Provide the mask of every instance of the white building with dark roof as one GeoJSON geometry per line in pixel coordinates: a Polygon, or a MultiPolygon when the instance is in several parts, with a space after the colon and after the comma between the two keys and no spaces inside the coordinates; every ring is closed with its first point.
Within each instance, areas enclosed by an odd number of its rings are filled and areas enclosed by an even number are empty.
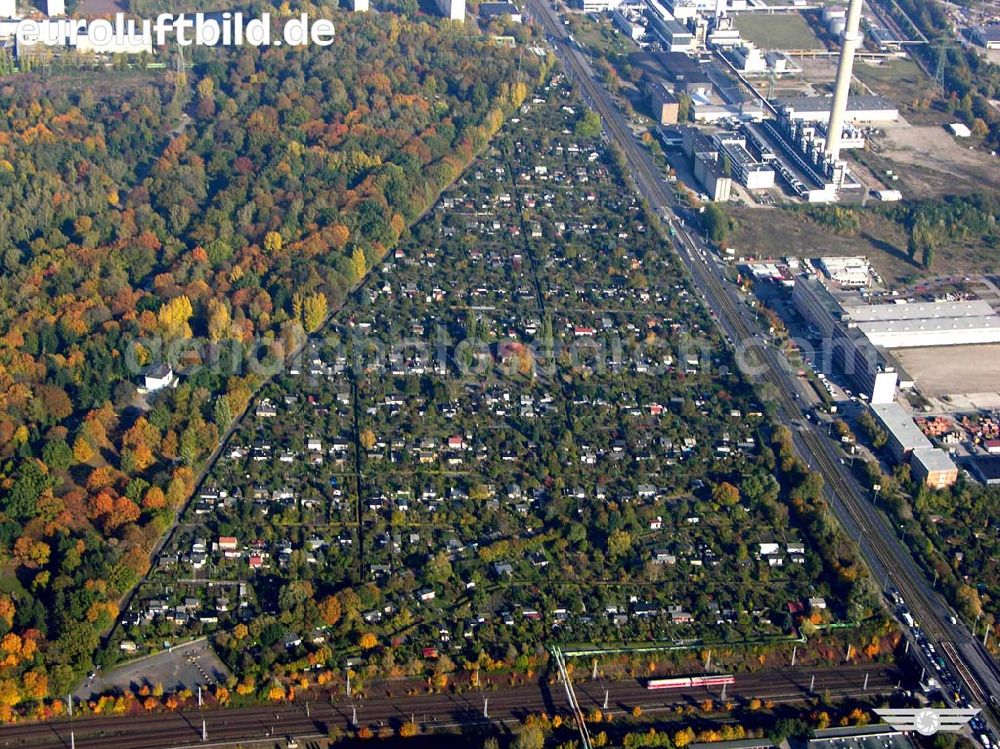
{"type": "Polygon", "coordinates": [[[464,22],[465,18],[466,8],[465,0],[436,0],[437,6],[441,14],[447,19],[460,22],[464,22]]]}
{"type": "Polygon", "coordinates": [[[988,25],[976,27],[970,30],[970,35],[972,41],[988,50],[1000,49],[1000,23],[997,23],[988,25]]]}
{"type": "MultiPolygon", "coordinates": [[[[848,97],[846,120],[852,122],[880,122],[897,121],[899,117],[899,110],[881,96],[852,96],[848,97]]],[[[814,122],[829,122],[832,105],[832,96],[800,96],[781,98],[777,100],[778,107],[786,112],[790,119],[814,122]]]]}

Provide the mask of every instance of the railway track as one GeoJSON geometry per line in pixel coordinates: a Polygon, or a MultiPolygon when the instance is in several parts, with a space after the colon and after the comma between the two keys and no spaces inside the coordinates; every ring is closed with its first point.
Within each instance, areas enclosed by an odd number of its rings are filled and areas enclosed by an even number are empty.
{"type": "MultiPolygon", "coordinates": [[[[813,431],[811,425],[803,430],[793,430],[793,439],[797,450],[813,469],[813,460],[825,480],[825,494],[846,532],[859,541],[863,557],[878,580],[894,582],[931,641],[937,644],[953,670],[966,685],[970,694],[983,704],[995,729],[1000,725],[1000,710],[987,696],[981,683],[956,648],[941,615],[948,608],[931,589],[907,549],[897,542],[885,516],[865,500],[866,491],[853,476],[847,476],[831,443],[813,431]]],[[[606,132],[623,150],[637,188],[659,216],[666,209],[677,215],[677,203],[649,154],[637,145],[633,134],[623,123],[621,115],[600,88],[576,45],[567,44],[565,27],[546,0],[528,0],[536,15],[550,35],[570,78],[581,86],[586,99],[601,116],[606,132]]],[[[720,280],[717,266],[711,264],[704,251],[683,228],[675,226],[674,245],[695,282],[705,295],[710,309],[719,313],[718,324],[733,340],[744,343],[753,341],[755,331],[720,280]]],[[[769,384],[776,393],[776,404],[784,421],[795,421],[803,415],[792,395],[797,385],[775,349],[755,345],[754,349],[765,365],[759,379],[769,384]]],[[[979,658],[992,676],[998,673],[997,666],[985,651],[979,658]]]]}
{"type": "MultiPolygon", "coordinates": [[[[331,725],[348,731],[353,725],[394,730],[412,720],[426,730],[450,727],[518,721],[530,713],[571,714],[563,696],[564,685],[540,682],[520,687],[458,693],[406,695],[352,701],[344,697],[329,699],[246,708],[193,710],[122,717],[94,717],[7,726],[0,735],[0,747],[28,749],[67,749],[72,728],[77,749],[160,749],[201,743],[203,719],[208,742],[253,741],[290,736],[324,735],[331,725]],[[484,715],[484,700],[488,700],[488,716],[484,715]]],[[[815,693],[829,692],[833,698],[872,696],[893,692],[900,676],[892,667],[880,666],[849,666],[812,672],[801,667],[784,671],[737,675],[735,684],[728,687],[727,699],[744,701],[755,698],[777,703],[798,702],[808,699],[811,680],[815,674],[815,693]]],[[[636,680],[612,681],[583,679],[573,682],[580,716],[596,708],[619,716],[630,712],[637,704],[645,713],[672,712],[676,706],[711,698],[721,700],[720,688],[682,689],[668,693],[649,690],[636,680]]]]}

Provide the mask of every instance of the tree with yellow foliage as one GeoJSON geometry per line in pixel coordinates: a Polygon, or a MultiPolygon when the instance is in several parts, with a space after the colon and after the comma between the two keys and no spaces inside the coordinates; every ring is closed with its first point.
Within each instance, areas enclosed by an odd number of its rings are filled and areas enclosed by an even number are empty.
{"type": "Polygon", "coordinates": [[[255,688],[255,682],[253,677],[247,674],[236,687],[237,695],[245,696],[253,693],[255,688]]]}
{"type": "Polygon", "coordinates": [[[328,308],[326,296],[322,292],[318,292],[305,297],[302,303],[302,320],[303,326],[308,333],[314,332],[320,328],[328,313],[328,308]]]}
{"type": "Polygon", "coordinates": [[[332,626],[336,624],[340,619],[342,611],[340,601],[334,596],[328,596],[319,603],[319,614],[325,624],[332,626]]]}
{"type": "Polygon", "coordinates": [[[265,234],[263,245],[265,251],[269,253],[279,252],[283,246],[283,239],[280,233],[272,231],[265,234]]]}
{"type": "Polygon", "coordinates": [[[73,452],[74,460],[78,463],[87,463],[94,457],[94,450],[88,441],[82,435],[77,436],[73,444],[73,452]]]}
{"type": "Polygon", "coordinates": [[[870,716],[865,710],[856,707],[847,716],[850,722],[857,726],[864,726],[868,724],[870,720],[870,716]]]}
{"type": "Polygon", "coordinates": [[[169,338],[190,338],[192,334],[189,321],[193,314],[193,309],[189,298],[185,295],[181,295],[170,300],[162,305],[157,315],[157,319],[162,332],[169,338]]]}
{"type": "Polygon", "coordinates": [[[407,721],[399,728],[399,735],[402,737],[411,737],[416,736],[419,732],[419,728],[415,722],[407,721]]]}
{"type": "Polygon", "coordinates": [[[16,607],[10,596],[6,595],[0,595],[0,618],[7,622],[8,627],[12,626],[15,614],[16,614],[16,607]]]}
{"type": "Polygon", "coordinates": [[[364,650],[370,650],[374,648],[378,645],[378,641],[376,635],[370,632],[367,632],[361,635],[359,642],[360,647],[364,650]]]}
{"type": "Polygon", "coordinates": [[[14,657],[13,665],[16,664],[21,654],[23,645],[21,637],[17,633],[9,632],[0,639],[0,653],[8,657],[14,657]]]}
{"type": "Polygon", "coordinates": [[[29,670],[22,675],[22,690],[24,697],[29,700],[36,701],[44,699],[48,693],[48,677],[43,673],[33,670],[29,670]]]}
{"type": "Polygon", "coordinates": [[[687,727],[676,732],[673,737],[673,742],[677,749],[681,749],[693,742],[695,738],[695,734],[692,728],[687,727]]]}
{"type": "Polygon", "coordinates": [[[395,213],[390,220],[390,227],[395,237],[397,238],[402,234],[406,227],[405,219],[399,214],[395,213]]]}
{"type": "Polygon", "coordinates": [[[367,271],[367,262],[363,250],[356,247],[353,252],[350,261],[350,269],[351,273],[350,282],[353,284],[359,282],[364,276],[367,271]]]}
{"type": "Polygon", "coordinates": [[[153,486],[148,489],[143,498],[142,503],[143,509],[152,510],[160,509],[166,505],[166,499],[163,490],[157,486],[153,486]]]}
{"type": "Polygon", "coordinates": [[[207,325],[209,338],[214,341],[219,341],[230,337],[232,322],[230,312],[228,306],[223,302],[214,298],[209,300],[208,305],[208,320],[207,325]]]}
{"type": "Polygon", "coordinates": [[[0,708],[11,709],[20,703],[21,697],[17,682],[13,679],[0,679],[0,708]]]}
{"type": "Polygon", "coordinates": [[[371,450],[374,446],[376,442],[376,436],[373,431],[369,429],[365,429],[360,434],[359,439],[362,447],[366,450],[371,450]]]}
{"type": "Polygon", "coordinates": [[[50,546],[46,543],[42,541],[37,541],[25,536],[17,539],[14,546],[14,556],[16,561],[20,564],[30,568],[34,568],[41,567],[48,563],[51,552],[50,546]]]}
{"type": "Polygon", "coordinates": [[[205,76],[197,85],[197,91],[200,98],[205,99],[212,98],[214,95],[215,86],[213,78],[205,76]]]}
{"type": "Polygon", "coordinates": [[[346,246],[350,238],[350,231],[347,226],[340,224],[334,224],[330,230],[330,238],[335,248],[342,251],[346,246]]]}

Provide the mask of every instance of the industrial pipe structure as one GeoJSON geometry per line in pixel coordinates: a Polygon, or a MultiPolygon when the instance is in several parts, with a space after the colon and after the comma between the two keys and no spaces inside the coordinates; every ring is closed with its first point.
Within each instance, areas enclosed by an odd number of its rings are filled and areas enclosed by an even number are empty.
{"type": "Polygon", "coordinates": [[[838,160],[840,151],[843,127],[846,114],[855,53],[861,40],[861,35],[859,30],[862,7],[862,0],[850,0],[837,74],[830,118],[827,131],[826,152],[832,159],[838,160]]]}

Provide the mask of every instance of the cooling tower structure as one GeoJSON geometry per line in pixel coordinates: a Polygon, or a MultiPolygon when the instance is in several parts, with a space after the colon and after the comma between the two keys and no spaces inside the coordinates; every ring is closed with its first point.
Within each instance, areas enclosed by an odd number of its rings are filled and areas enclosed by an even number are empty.
{"type": "Polygon", "coordinates": [[[843,37],[841,55],[839,61],[825,150],[831,159],[835,161],[839,160],[843,127],[845,118],[855,53],[861,40],[861,35],[859,30],[862,6],[862,0],[850,0],[843,37]]]}

